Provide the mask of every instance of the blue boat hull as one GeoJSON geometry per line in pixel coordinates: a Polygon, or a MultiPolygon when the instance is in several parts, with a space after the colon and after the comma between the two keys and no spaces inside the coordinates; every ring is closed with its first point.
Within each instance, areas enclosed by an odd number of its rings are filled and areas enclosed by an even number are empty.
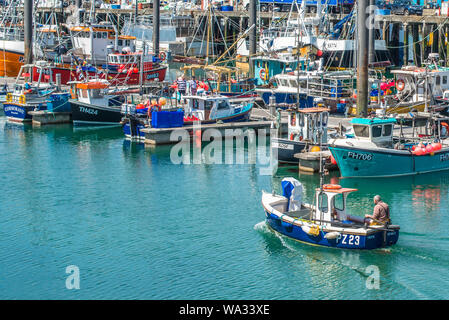
{"type": "MultiPolygon", "coordinates": [[[[298,100],[297,94],[287,93],[281,93],[277,92],[273,95],[275,95],[276,103],[281,104],[296,104],[298,100]]],[[[313,107],[313,97],[300,97],[299,102],[299,106],[300,108],[304,108],[313,107]]],[[[269,92],[262,92],[260,95],[266,105],[269,105],[270,101],[269,100],[273,93],[269,92]]]]}
{"type": "Polygon", "coordinates": [[[412,175],[445,170],[449,170],[449,150],[441,150],[436,152],[432,155],[415,156],[408,151],[402,153],[393,151],[392,152],[382,151],[366,150],[354,147],[328,146],[339,167],[342,177],[387,177],[412,175]]]}
{"type": "Polygon", "coordinates": [[[368,250],[380,248],[393,245],[397,243],[399,236],[399,230],[382,231],[382,230],[368,235],[342,234],[341,237],[334,239],[326,239],[325,236],[327,232],[321,231],[319,235],[317,236],[310,235],[303,231],[301,227],[281,220],[278,216],[265,211],[266,217],[266,222],[268,227],[281,234],[298,241],[314,245],[337,248],[368,250]],[[384,236],[386,236],[386,240],[384,245],[384,236]]]}
{"type": "Polygon", "coordinates": [[[29,111],[33,111],[36,107],[35,105],[22,105],[14,103],[10,103],[4,102],[3,107],[4,113],[8,120],[16,122],[30,122],[32,119],[32,117],[29,113],[29,111]]]}
{"type": "Polygon", "coordinates": [[[133,134],[131,134],[131,131],[129,122],[128,122],[123,125],[123,131],[126,137],[140,140],[144,140],[145,138],[145,133],[140,131],[140,130],[144,128],[144,125],[142,124],[137,124],[136,127],[136,132],[133,134]]]}

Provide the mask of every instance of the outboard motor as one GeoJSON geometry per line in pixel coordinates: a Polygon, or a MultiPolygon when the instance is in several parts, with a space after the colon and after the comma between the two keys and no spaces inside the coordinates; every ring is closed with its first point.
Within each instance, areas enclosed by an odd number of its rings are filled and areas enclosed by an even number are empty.
{"type": "Polygon", "coordinates": [[[288,199],[289,201],[287,205],[287,211],[296,211],[301,209],[302,203],[303,187],[301,183],[297,180],[291,177],[288,177],[283,179],[281,183],[282,189],[282,195],[288,199]]]}

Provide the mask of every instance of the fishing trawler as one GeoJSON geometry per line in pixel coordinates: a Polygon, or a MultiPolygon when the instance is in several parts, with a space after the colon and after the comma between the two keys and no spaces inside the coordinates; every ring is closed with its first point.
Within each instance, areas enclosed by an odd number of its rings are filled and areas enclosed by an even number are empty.
{"type": "Polygon", "coordinates": [[[333,184],[323,184],[315,190],[315,198],[312,204],[303,202],[303,191],[302,184],[294,178],[283,178],[282,183],[282,195],[262,191],[262,203],[265,213],[267,226],[274,231],[300,242],[321,246],[345,249],[376,249],[391,246],[398,242],[400,226],[377,222],[370,223],[361,217],[348,214],[347,199],[350,193],[357,191],[357,189],[343,187],[333,184]]]}
{"type": "Polygon", "coordinates": [[[342,177],[388,177],[420,174],[425,173],[445,170],[449,170],[449,143],[447,139],[449,118],[445,117],[439,117],[432,120],[435,126],[431,126],[430,130],[434,129],[432,134],[425,134],[393,137],[393,127],[397,122],[396,118],[355,118],[351,120],[355,136],[345,139],[339,138],[328,140],[328,147],[337,163],[342,177]]]}
{"type": "MultiPolygon", "coordinates": [[[[289,14],[287,18],[279,21],[273,20],[274,25],[263,31],[259,42],[259,46],[263,52],[278,52],[301,46],[306,46],[313,45],[320,51],[323,59],[323,64],[327,69],[336,70],[341,70],[355,67],[355,56],[353,53],[356,48],[357,44],[354,27],[344,27],[348,25],[354,25],[355,13],[354,9],[340,21],[336,23],[327,35],[323,36],[325,34],[327,9],[329,4],[317,1],[317,8],[315,16],[305,17],[305,2],[301,2],[300,7],[297,2],[292,6],[289,14]],[[297,19],[292,19],[292,10],[298,10],[297,19]]],[[[385,61],[386,62],[391,60],[385,40],[379,39],[375,39],[374,44],[375,54],[375,58],[377,62],[385,61]]]]}
{"type": "Polygon", "coordinates": [[[117,29],[114,24],[105,22],[96,24],[94,23],[83,25],[76,25],[69,28],[72,44],[73,46],[72,53],[93,65],[99,65],[107,63],[108,49],[112,47],[115,52],[121,52],[124,48],[128,48],[131,52],[135,51],[135,37],[126,35],[119,35],[117,29]]]}
{"type": "MultiPolygon", "coordinates": [[[[5,4],[1,12],[0,21],[0,76],[16,77],[24,63],[24,33],[23,14],[16,9],[21,5],[19,0],[12,0],[5,4]]],[[[58,44],[60,40],[60,30],[57,24],[38,24],[36,20],[35,29],[35,38],[33,44],[33,48],[34,56],[39,60],[53,60],[57,55],[54,49],[58,44]]],[[[49,18],[55,17],[55,13],[52,13],[49,18]]]]}
{"type": "Polygon", "coordinates": [[[72,99],[69,100],[71,105],[73,124],[76,125],[120,125],[121,117],[121,105],[123,104],[124,100],[123,92],[109,90],[110,84],[107,80],[101,79],[92,79],[83,82],[75,81],[70,83],[71,87],[72,99]]]}
{"type": "Polygon", "coordinates": [[[49,68],[47,63],[42,61],[35,64],[22,65],[20,69],[13,87],[13,92],[6,94],[6,100],[3,104],[3,109],[8,121],[24,123],[22,122],[29,122],[33,119],[29,112],[32,111],[46,109],[47,105],[46,101],[49,96],[57,90],[57,86],[52,81],[44,82],[43,79],[45,73],[51,74],[51,68],[49,68]],[[33,70],[37,68],[40,72],[37,81],[33,81],[33,70]]]}

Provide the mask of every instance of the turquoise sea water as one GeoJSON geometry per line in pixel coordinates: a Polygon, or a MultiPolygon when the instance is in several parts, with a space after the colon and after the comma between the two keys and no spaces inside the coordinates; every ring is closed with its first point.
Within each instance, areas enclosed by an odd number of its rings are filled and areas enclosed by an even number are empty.
{"type": "MultiPolygon", "coordinates": [[[[349,197],[350,213],[363,215],[372,211],[372,197],[379,193],[390,206],[394,224],[401,225],[399,243],[392,248],[366,252],[313,247],[274,234],[264,225],[264,213],[260,204],[262,190],[279,189],[281,179],[285,176],[299,177],[294,167],[280,168],[275,177],[260,175],[260,164],[223,165],[175,165],[170,162],[170,146],[153,148],[125,141],[120,128],[76,130],[71,125],[39,128],[9,124],[0,116],[0,299],[373,299],[449,299],[449,172],[384,180],[340,180],[341,185],[360,189],[349,197]],[[80,290],[66,289],[66,266],[76,265],[80,271],[80,290]],[[367,268],[372,265],[378,266],[380,273],[380,290],[367,289],[366,282],[370,274],[367,268]]],[[[318,176],[300,174],[299,178],[305,187],[306,198],[310,200],[319,181],[318,176]]],[[[336,174],[326,177],[326,182],[336,179],[336,174]]]]}

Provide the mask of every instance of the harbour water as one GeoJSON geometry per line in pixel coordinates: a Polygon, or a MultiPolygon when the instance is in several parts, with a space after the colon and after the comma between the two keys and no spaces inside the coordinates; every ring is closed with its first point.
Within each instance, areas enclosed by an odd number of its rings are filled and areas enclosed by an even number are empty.
{"type": "MultiPolygon", "coordinates": [[[[393,222],[401,226],[399,242],[391,248],[371,251],[342,250],[309,246],[275,234],[265,226],[263,210],[260,203],[262,190],[279,189],[281,179],[285,176],[297,177],[304,185],[307,200],[311,201],[315,188],[319,183],[318,175],[298,175],[296,167],[281,167],[275,176],[260,175],[260,164],[219,165],[195,164],[173,164],[170,159],[170,146],[147,147],[126,141],[120,128],[75,130],[71,125],[35,128],[7,123],[4,115],[0,118],[0,299],[361,299],[449,299],[449,237],[447,229],[449,214],[449,172],[391,179],[339,180],[342,186],[359,188],[349,197],[350,213],[363,215],[373,210],[372,196],[379,193],[390,206],[393,222]],[[66,289],[67,266],[78,266],[80,273],[80,290],[66,289]],[[380,275],[380,289],[368,289],[367,284],[373,267],[378,268],[380,275]]],[[[339,174],[332,174],[325,179],[335,181],[339,174]]]]}

